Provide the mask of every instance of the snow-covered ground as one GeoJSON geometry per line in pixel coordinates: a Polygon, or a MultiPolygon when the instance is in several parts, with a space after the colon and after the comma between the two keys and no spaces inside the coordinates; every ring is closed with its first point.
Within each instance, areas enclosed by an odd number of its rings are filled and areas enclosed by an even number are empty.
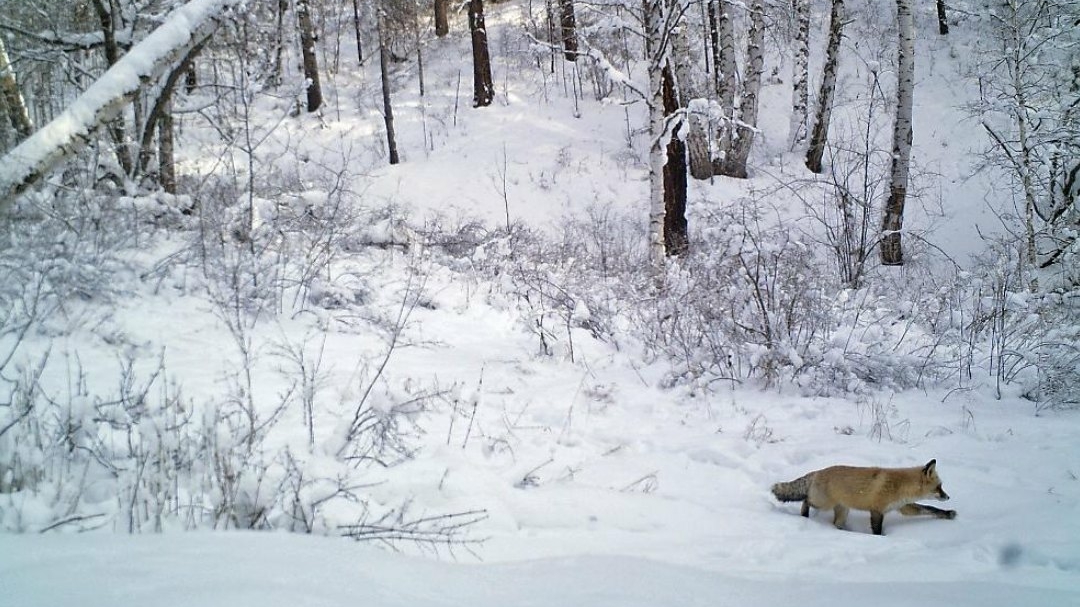
{"type": "MultiPolygon", "coordinates": [[[[363,277],[353,285],[374,319],[316,307],[253,324],[249,334],[258,403],[279,403],[297,377],[282,347],[300,347],[321,361],[312,424],[321,444],[309,450],[303,410],[291,404],[265,446],[286,449],[307,467],[334,475],[336,440],[387,347],[386,330],[423,275],[422,304],[412,308],[375,394],[376,410],[430,388],[448,394],[409,418],[408,438],[416,453],[398,466],[364,471],[364,498],[391,509],[406,500],[418,515],[484,510],[487,517],[469,528],[466,544],[396,544],[396,551],[331,536],[356,513],[337,503],[318,515],[315,536],[269,532],[181,532],[172,520],[163,534],[82,533],[0,534],[0,606],[237,605],[643,605],[908,605],[932,602],[971,606],[1080,605],[1080,425],[1075,412],[1035,414],[1031,403],[1011,393],[998,401],[978,374],[962,388],[873,394],[847,398],[805,398],[788,387],[767,390],[718,382],[705,392],[690,386],[663,387],[671,365],[657,355],[644,356],[632,336],[617,345],[579,328],[555,329],[555,354],[543,355],[532,317],[502,283],[410,249],[368,247],[334,267],[342,275],[363,277]],[[833,464],[903,467],[920,465],[936,457],[955,521],[886,515],[884,537],[870,535],[868,514],[852,512],[846,533],[834,529],[826,512],[800,518],[797,504],[778,504],[769,485],[833,464]]],[[[399,68],[395,115],[405,163],[383,167],[375,71],[344,67],[329,83],[331,106],[320,121],[308,115],[282,121],[266,140],[264,158],[277,158],[279,171],[311,180],[311,167],[351,161],[348,187],[373,206],[385,200],[409,209],[416,223],[435,212],[479,218],[495,227],[509,219],[556,233],[562,216],[605,207],[645,218],[644,133],[626,131],[644,124],[641,107],[568,100],[561,87],[526,73],[530,57],[496,53],[497,104],[482,110],[469,109],[467,69],[456,111],[458,65],[468,42],[461,33],[428,49],[427,97],[416,97],[408,63],[399,68]]],[[[145,247],[118,280],[122,294],[102,310],[96,301],[72,302],[64,317],[32,337],[26,358],[53,349],[43,380],[53,396],[114,391],[126,357],[145,378],[160,362],[190,402],[219,402],[237,393],[238,343],[189,271],[157,263],[183,244],[165,237],[145,247]]],[[[916,97],[916,157],[941,176],[938,199],[946,207],[929,239],[960,260],[979,247],[974,217],[988,217],[968,156],[977,143],[956,107],[967,94],[941,38],[921,42],[922,74],[916,97]]],[[[779,117],[789,89],[773,84],[764,93],[762,146],[755,156],[756,181],[692,184],[692,199],[706,205],[735,198],[799,164],[784,148],[787,119],[779,117]]],[[[0,520],[6,528],[38,531],[62,516],[48,496],[0,495],[0,520]]],[[[221,165],[212,138],[181,152],[187,172],[206,173],[221,165]]],[[[510,38],[516,3],[492,6],[488,21],[496,49],[510,38]]],[[[92,486],[84,499],[119,517],[118,496],[95,494],[92,486]]],[[[935,213],[914,211],[913,228],[928,229],[935,213]]],[[[275,109],[265,100],[260,110],[270,116],[287,114],[288,100],[275,109]]],[[[375,225],[372,238],[393,230],[375,225]]]]}

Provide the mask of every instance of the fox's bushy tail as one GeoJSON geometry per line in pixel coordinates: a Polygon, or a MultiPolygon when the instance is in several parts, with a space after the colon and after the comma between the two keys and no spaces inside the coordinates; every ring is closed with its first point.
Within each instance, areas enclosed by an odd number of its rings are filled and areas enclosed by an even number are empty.
{"type": "Polygon", "coordinates": [[[775,483],[772,487],[772,492],[779,501],[788,502],[806,500],[814,473],[810,473],[792,481],[775,483]]]}

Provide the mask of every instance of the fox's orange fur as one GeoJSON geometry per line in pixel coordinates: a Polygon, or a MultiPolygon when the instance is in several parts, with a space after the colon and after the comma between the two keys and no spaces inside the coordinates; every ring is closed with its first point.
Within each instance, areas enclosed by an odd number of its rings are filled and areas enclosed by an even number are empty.
{"type": "Polygon", "coordinates": [[[954,519],[957,512],[915,503],[919,499],[929,498],[944,501],[950,499],[943,489],[936,468],[936,460],[932,460],[924,466],[908,468],[891,468],[835,466],[812,472],[796,480],[773,484],[772,491],[779,501],[802,501],[801,515],[808,518],[811,506],[818,509],[832,509],[834,513],[834,526],[843,530],[850,509],[869,511],[871,515],[871,526],[874,534],[881,535],[884,513],[898,509],[903,515],[929,515],[937,518],[954,519]]]}

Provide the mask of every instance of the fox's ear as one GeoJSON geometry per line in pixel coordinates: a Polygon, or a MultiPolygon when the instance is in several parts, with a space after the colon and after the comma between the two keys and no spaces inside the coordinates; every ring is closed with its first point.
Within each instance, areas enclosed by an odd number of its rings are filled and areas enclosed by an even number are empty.
{"type": "Polygon", "coordinates": [[[931,476],[935,472],[936,464],[936,459],[931,459],[926,465],[923,469],[923,473],[927,476],[931,476]]]}

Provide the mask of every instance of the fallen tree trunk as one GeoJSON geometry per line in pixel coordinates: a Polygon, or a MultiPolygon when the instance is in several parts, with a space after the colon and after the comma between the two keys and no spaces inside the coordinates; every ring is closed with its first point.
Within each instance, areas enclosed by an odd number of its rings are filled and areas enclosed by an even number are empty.
{"type": "Polygon", "coordinates": [[[11,204],[17,196],[49,174],[54,167],[76,153],[91,141],[95,131],[119,114],[137,93],[177,66],[188,54],[190,50],[210,37],[226,16],[227,10],[240,0],[192,0],[170,14],[162,24],[120,59],[57,117],[0,158],[0,210],[11,204]]]}

